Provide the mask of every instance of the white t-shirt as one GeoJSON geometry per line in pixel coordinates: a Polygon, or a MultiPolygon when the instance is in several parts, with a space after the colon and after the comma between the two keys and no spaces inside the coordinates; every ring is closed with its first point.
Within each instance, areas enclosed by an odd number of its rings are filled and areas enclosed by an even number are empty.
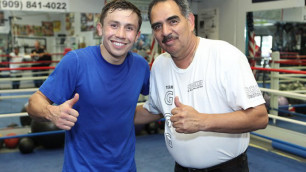
{"type": "Polygon", "coordinates": [[[256,106],[265,103],[256,81],[253,75],[246,57],[243,53],[233,46],[223,41],[205,39],[201,38],[193,60],[188,69],[181,69],[176,66],[168,53],[161,54],[155,61],[151,70],[150,87],[150,93],[149,98],[144,107],[154,114],[163,113],[165,120],[165,139],[168,150],[175,160],[182,166],[194,168],[207,168],[234,158],[242,153],[247,149],[249,142],[249,133],[233,134],[200,131],[192,134],[185,134],[177,133],[173,127],[169,119],[171,115],[171,111],[175,106],[173,97],[178,96],[182,104],[191,106],[201,113],[224,113],[231,112],[256,106]]]}
{"type": "MultiPolygon", "coordinates": [[[[12,63],[9,65],[11,69],[12,68],[18,68],[22,66],[20,65],[22,64],[18,63],[23,61],[23,56],[25,55],[20,53],[17,55],[13,52],[10,53],[11,58],[10,62],[19,62],[16,64],[12,63]]],[[[18,70],[11,70],[12,73],[19,73],[22,71],[18,70]]]]}

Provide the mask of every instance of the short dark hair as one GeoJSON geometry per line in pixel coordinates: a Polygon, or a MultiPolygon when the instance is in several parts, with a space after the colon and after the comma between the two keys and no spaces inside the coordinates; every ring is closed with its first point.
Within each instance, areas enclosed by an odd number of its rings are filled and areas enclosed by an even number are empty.
{"type": "Polygon", "coordinates": [[[130,2],[126,0],[113,0],[107,3],[106,3],[102,10],[100,17],[100,22],[102,25],[103,27],[103,22],[106,16],[107,16],[107,12],[112,12],[118,9],[129,10],[131,10],[137,14],[138,18],[138,26],[139,24],[138,31],[139,31],[142,24],[142,19],[141,12],[135,5],[130,2]]]}
{"type": "MultiPolygon", "coordinates": [[[[187,18],[189,14],[190,12],[191,14],[191,10],[189,4],[187,0],[173,0],[178,6],[180,9],[181,14],[187,18]]],[[[161,2],[170,1],[168,0],[152,0],[150,4],[149,3],[148,13],[148,17],[151,24],[151,11],[153,7],[154,6],[158,3],[161,2]]]]}

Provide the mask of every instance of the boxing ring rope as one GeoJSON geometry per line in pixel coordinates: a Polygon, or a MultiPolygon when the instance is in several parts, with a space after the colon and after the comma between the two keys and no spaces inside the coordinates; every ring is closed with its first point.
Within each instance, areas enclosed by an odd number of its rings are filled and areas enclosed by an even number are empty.
{"type": "Polygon", "coordinates": [[[0,62],[0,64],[4,65],[13,64],[46,64],[59,63],[59,61],[26,61],[22,62],[0,62]]]}
{"type": "MultiPolygon", "coordinates": [[[[45,53],[46,55],[55,56],[63,56],[67,53],[45,53]]],[[[0,54],[0,60],[1,58],[5,58],[12,57],[8,54],[0,54]]],[[[29,54],[25,54],[22,56],[16,56],[18,57],[31,58],[31,55],[29,54]]]]}
{"type": "MultiPolygon", "coordinates": [[[[41,80],[45,80],[55,68],[55,66],[41,66],[39,67],[24,67],[12,68],[6,67],[0,68],[0,72],[8,71],[8,73],[2,73],[1,77],[2,76],[8,76],[8,77],[0,78],[0,82],[4,82],[8,83],[14,81],[28,81],[41,80]],[[18,74],[10,73],[9,72],[13,70],[16,71],[27,71],[18,74]],[[10,78],[12,76],[14,76],[10,74],[19,75],[23,76],[22,77],[18,77],[10,78]],[[44,74],[47,76],[34,76],[37,75],[42,75],[40,74],[44,74]],[[31,77],[27,77],[30,75],[32,75],[31,77]],[[39,71],[39,70],[43,70],[44,71],[39,71]],[[23,75],[26,74],[25,76],[23,75]]],[[[1,96],[0,98],[1,100],[1,96]]]]}
{"type": "Polygon", "coordinates": [[[47,67],[44,66],[40,67],[22,67],[14,68],[10,68],[4,67],[6,68],[0,68],[0,71],[4,71],[17,70],[26,70],[24,71],[31,70],[42,70],[55,69],[55,67],[53,66],[47,67]]]}
{"type": "Polygon", "coordinates": [[[302,94],[294,93],[287,91],[281,91],[273,89],[261,88],[260,89],[261,91],[270,93],[275,94],[281,96],[292,98],[302,100],[306,100],[306,95],[302,94]]]}
{"type": "Polygon", "coordinates": [[[15,92],[13,93],[24,92],[33,92],[38,90],[38,88],[30,88],[28,89],[16,89],[4,90],[0,90],[0,94],[3,93],[8,93],[15,92]]]}
{"type": "Polygon", "coordinates": [[[255,67],[251,67],[251,69],[256,70],[266,71],[275,72],[282,72],[296,74],[304,74],[305,76],[306,72],[306,71],[289,70],[287,69],[288,70],[284,69],[270,68],[255,67]]]}
{"type": "MultiPolygon", "coordinates": [[[[12,76],[16,76],[21,74],[19,73],[0,73],[0,76],[4,77],[3,78],[7,77],[7,79],[9,75],[10,77],[12,76]]],[[[48,74],[48,75],[52,73],[53,70],[51,69],[52,70],[44,71],[35,72],[35,74],[48,74]]],[[[28,72],[23,72],[22,74],[23,78],[25,76],[31,76],[34,74],[30,71],[26,71],[28,72]]]]}
{"type": "Polygon", "coordinates": [[[17,96],[0,96],[0,100],[7,99],[21,98],[28,98],[32,95],[19,95],[17,96]]]}
{"type": "Polygon", "coordinates": [[[58,134],[65,133],[65,130],[54,130],[56,131],[51,131],[39,132],[26,134],[22,134],[13,136],[8,136],[0,137],[0,140],[15,138],[29,137],[40,136],[47,135],[58,134]]]}
{"type": "Polygon", "coordinates": [[[21,80],[19,81],[24,80],[36,80],[45,79],[49,76],[40,76],[36,77],[28,77],[14,78],[0,78],[0,81],[14,81],[21,80]]]}
{"type": "Polygon", "coordinates": [[[270,114],[268,114],[269,118],[276,119],[283,121],[288,122],[295,124],[301,125],[306,127],[306,122],[301,121],[297,120],[290,119],[288,118],[277,116],[270,114]]]}
{"type": "Polygon", "coordinates": [[[24,112],[20,113],[14,113],[4,114],[0,114],[0,118],[16,117],[27,116],[28,116],[28,113],[27,112],[24,112]]]}
{"type": "Polygon", "coordinates": [[[304,66],[287,66],[281,67],[279,68],[286,69],[290,69],[299,70],[300,69],[301,70],[306,69],[306,65],[304,66]]]}

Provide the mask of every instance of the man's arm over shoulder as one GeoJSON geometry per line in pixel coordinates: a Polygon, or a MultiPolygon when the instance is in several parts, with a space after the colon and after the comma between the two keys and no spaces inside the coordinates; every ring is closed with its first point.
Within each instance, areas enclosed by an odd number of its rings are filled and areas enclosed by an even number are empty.
{"type": "Polygon", "coordinates": [[[144,105],[138,105],[136,108],[134,119],[134,124],[136,125],[141,124],[145,124],[156,121],[164,117],[163,116],[162,114],[153,114],[151,113],[146,109],[142,106],[144,105]]]}

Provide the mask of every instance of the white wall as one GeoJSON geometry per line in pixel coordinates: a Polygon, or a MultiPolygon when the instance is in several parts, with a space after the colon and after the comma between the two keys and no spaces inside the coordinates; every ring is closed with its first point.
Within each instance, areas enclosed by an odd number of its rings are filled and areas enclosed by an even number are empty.
{"type": "Polygon", "coordinates": [[[96,13],[100,13],[104,4],[104,0],[70,0],[70,12],[81,12],[96,13]]]}
{"type": "Polygon", "coordinates": [[[285,0],[275,1],[260,3],[252,3],[252,0],[202,0],[198,6],[198,12],[202,9],[219,8],[219,39],[224,40],[234,45],[238,48],[243,52],[245,52],[245,30],[246,16],[246,12],[253,11],[269,10],[276,9],[298,7],[305,7],[305,0],[285,0]]]}

